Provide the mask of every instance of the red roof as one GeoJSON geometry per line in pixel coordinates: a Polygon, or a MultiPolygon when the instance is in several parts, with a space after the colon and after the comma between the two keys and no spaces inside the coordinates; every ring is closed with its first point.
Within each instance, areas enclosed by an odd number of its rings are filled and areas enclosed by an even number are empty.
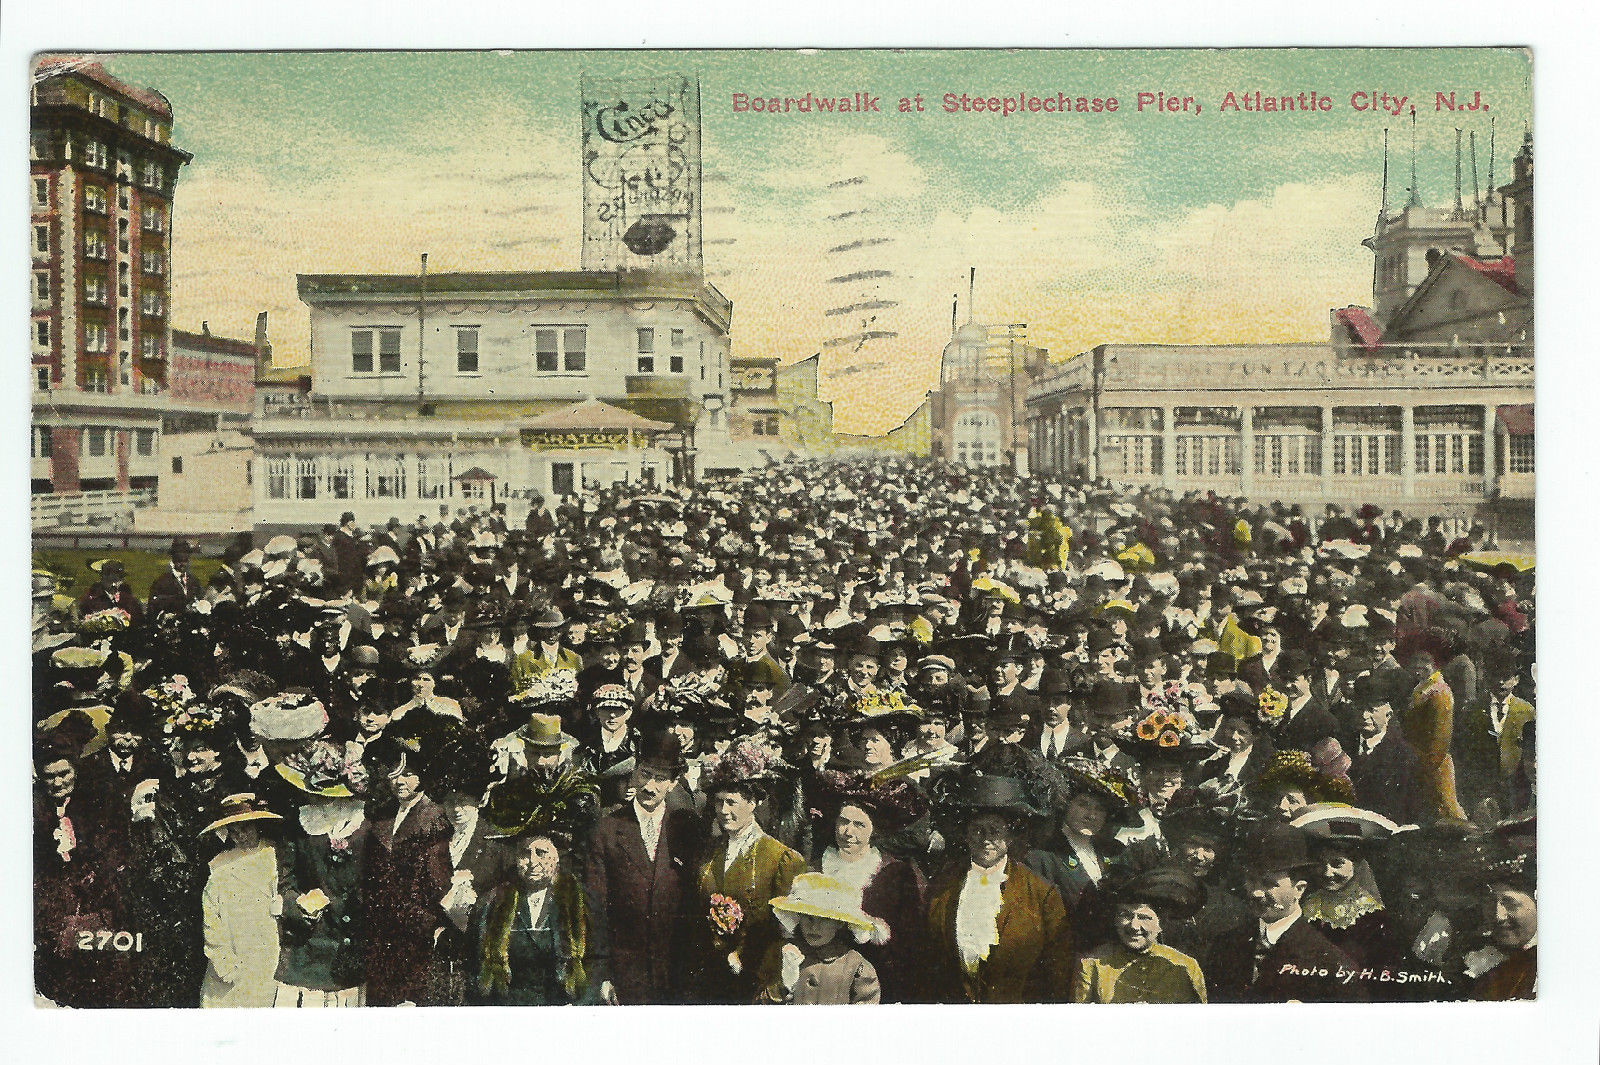
{"type": "Polygon", "coordinates": [[[492,481],[496,480],[495,476],[487,471],[480,467],[473,467],[468,470],[455,476],[453,480],[462,481],[492,481]]]}
{"type": "Polygon", "coordinates": [[[1349,306],[1335,311],[1336,316],[1354,335],[1368,352],[1376,352],[1381,345],[1381,332],[1366,308],[1355,306],[1349,306]]]}
{"type": "Polygon", "coordinates": [[[1534,404],[1522,404],[1520,405],[1502,405],[1497,408],[1498,419],[1509,435],[1532,435],[1534,431],[1534,404]]]}
{"type": "Polygon", "coordinates": [[[1513,293],[1517,291],[1515,280],[1515,268],[1514,259],[1510,256],[1494,259],[1484,260],[1465,255],[1458,254],[1454,257],[1464,264],[1480,272],[1513,293]]]}
{"type": "Polygon", "coordinates": [[[153,90],[132,86],[110,75],[100,63],[82,56],[64,55],[44,56],[36,65],[34,77],[36,81],[49,77],[75,73],[112,91],[120,94],[152,110],[162,117],[171,120],[172,114],[170,104],[162,94],[153,90]]]}

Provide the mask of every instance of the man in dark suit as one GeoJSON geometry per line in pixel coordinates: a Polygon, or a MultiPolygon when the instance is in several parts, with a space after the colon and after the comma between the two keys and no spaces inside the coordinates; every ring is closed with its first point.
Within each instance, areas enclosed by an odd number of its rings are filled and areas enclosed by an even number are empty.
{"type": "Polygon", "coordinates": [[[332,549],[336,559],[339,580],[343,588],[358,588],[365,576],[365,562],[368,550],[361,537],[361,533],[353,512],[343,512],[338,530],[332,536],[332,549]]]}
{"type": "Polygon", "coordinates": [[[1277,669],[1289,701],[1287,712],[1272,736],[1277,749],[1311,751],[1322,739],[1338,736],[1341,731],[1337,720],[1313,691],[1312,667],[1308,657],[1298,651],[1285,651],[1280,654],[1277,669]]]}
{"type": "Polygon", "coordinates": [[[1204,965],[1211,1002],[1362,1001],[1368,996],[1352,974],[1353,964],[1305,919],[1299,903],[1308,886],[1312,868],[1302,831],[1288,824],[1275,823],[1262,827],[1247,841],[1241,862],[1247,901],[1257,919],[1242,931],[1219,939],[1204,965]]]}
{"type": "Polygon", "coordinates": [[[1360,736],[1351,750],[1351,767],[1348,774],[1362,808],[1382,814],[1398,824],[1416,824],[1423,815],[1417,758],[1398,728],[1392,728],[1394,691],[1373,675],[1364,674],[1354,683],[1354,697],[1360,712],[1360,736]]]}
{"type": "Polygon", "coordinates": [[[201,585],[190,571],[190,560],[195,550],[189,540],[179,538],[173,541],[169,550],[169,567],[155,578],[151,586],[147,607],[152,619],[165,613],[180,611],[199,597],[202,592],[201,585]]]}
{"type": "Polygon", "coordinates": [[[145,741],[155,725],[147,700],[138,692],[126,691],[118,696],[105,729],[107,746],[81,760],[78,769],[84,793],[93,796],[104,809],[108,826],[118,831],[126,832],[131,816],[131,798],[134,788],[143,781],[157,777],[161,770],[159,759],[145,748],[145,741]]]}
{"type": "Polygon", "coordinates": [[[130,615],[132,625],[138,625],[145,609],[124,579],[125,567],[121,560],[113,558],[102,561],[99,571],[100,581],[88,588],[78,601],[79,617],[85,617],[114,608],[123,610],[130,615]]]}
{"type": "Polygon", "coordinates": [[[1089,743],[1091,739],[1074,707],[1079,697],[1078,687],[1069,675],[1060,670],[1047,670],[1041,680],[1039,696],[1042,706],[1037,724],[1032,728],[1025,742],[1031,749],[1039,751],[1043,757],[1053,762],[1063,759],[1073,750],[1089,743]]]}
{"type": "Polygon", "coordinates": [[[612,977],[621,1004],[679,1003],[693,1000],[688,985],[689,952],[693,943],[695,887],[698,859],[707,839],[704,828],[694,810],[671,806],[666,800],[685,768],[681,746],[671,734],[650,734],[643,740],[631,781],[632,799],[601,818],[592,835],[585,875],[590,897],[611,931],[612,977]]]}

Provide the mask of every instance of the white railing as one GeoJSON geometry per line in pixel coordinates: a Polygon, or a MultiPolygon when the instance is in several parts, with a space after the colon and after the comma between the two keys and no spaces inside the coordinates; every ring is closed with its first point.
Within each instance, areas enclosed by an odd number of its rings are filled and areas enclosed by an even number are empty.
{"type": "Polygon", "coordinates": [[[31,519],[34,527],[107,525],[113,527],[131,525],[134,509],[155,505],[156,489],[141,489],[123,492],[114,490],[34,495],[31,500],[31,519]]]}

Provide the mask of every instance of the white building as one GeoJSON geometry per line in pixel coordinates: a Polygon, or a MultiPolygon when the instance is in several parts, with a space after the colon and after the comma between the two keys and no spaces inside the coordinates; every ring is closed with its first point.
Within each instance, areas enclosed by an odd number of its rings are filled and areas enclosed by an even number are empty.
{"type": "Polygon", "coordinates": [[[507,502],[514,512],[524,511],[533,492],[549,500],[582,488],[624,479],[660,483],[693,477],[697,450],[727,443],[732,302],[696,275],[578,271],[423,275],[300,275],[298,291],[311,310],[311,390],[296,403],[259,403],[253,426],[257,452],[254,482],[257,526],[318,525],[349,509],[364,523],[447,513],[471,503],[507,502]]]}

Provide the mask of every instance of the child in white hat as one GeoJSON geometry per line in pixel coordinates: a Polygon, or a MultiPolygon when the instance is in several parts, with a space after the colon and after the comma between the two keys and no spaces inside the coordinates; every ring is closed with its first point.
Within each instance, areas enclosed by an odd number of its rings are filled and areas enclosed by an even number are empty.
{"type": "Polygon", "coordinates": [[[878,1004],[881,998],[878,977],[873,965],[854,949],[855,944],[866,942],[872,932],[872,919],[862,911],[860,893],[839,880],[817,873],[805,873],[795,877],[789,895],[770,901],[774,914],[789,942],[773,947],[762,968],[759,1002],[773,1004],[878,1004]]]}

